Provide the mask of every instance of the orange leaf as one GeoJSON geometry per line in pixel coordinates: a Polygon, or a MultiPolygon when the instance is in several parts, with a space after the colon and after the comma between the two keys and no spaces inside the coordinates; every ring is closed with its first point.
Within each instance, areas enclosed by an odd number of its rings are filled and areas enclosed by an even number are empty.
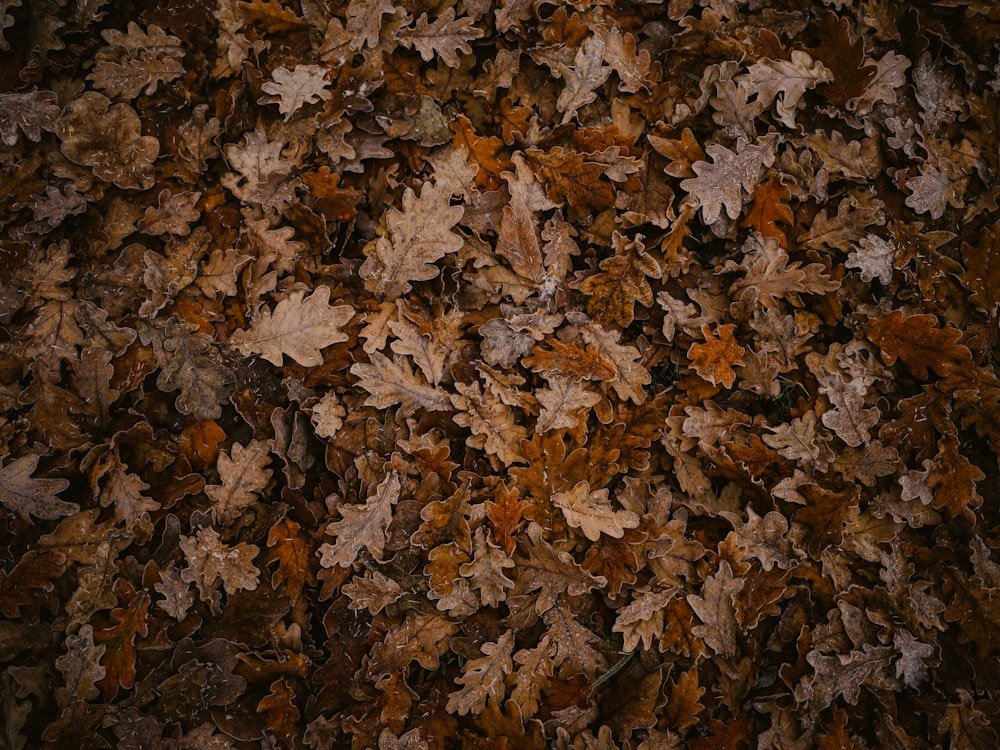
{"type": "Polygon", "coordinates": [[[455,133],[454,144],[466,146],[470,155],[470,161],[478,165],[479,169],[475,181],[477,186],[485,190],[498,190],[504,183],[501,172],[511,169],[513,165],[505,156],[497,155],[505,145],[500,138],[493,136],[485,138],[476,135],[470,120],[463,115],[459,115],[452,120],[450,126],[455,133]]]}
{"type": "Polygon", "coordinates": [[[743,347],[737,343],[734,334],[736,326],[732,324],[718,326],[718,337],[714,337],[708,324],[702,326],[705,343],[693,343],[687,353],[697,374],[714,385],[722,385],[730,389],[736,381],[736,373],[731,367],[735,364],[742,364],[743,347]]]}
{"type": "Polygon", "coordinates": [[[317,171],[302,174],[302,180],[310,190],[315,200],[314,207],[329,220],[336,221],[349,221],[357,214],[356,207],[365,199],[365,191],[349,187],[340,187],[341,176],[330,171],[329,167],[324,167],[317,171]]]}
{"type": "Polygon", "coordinates": [[[135,636],[146,636],[148,629],[150,598],[145,590],[138,592],[124,579],[117,579],[115,586],[116,592],[121,597],[129,599],[127,606],[111,609],[111,616],[119,624],[93,632],[95,644],[104,644],[107,648],[101,661],[106,670],[105,676],[97,683],[109,699],[116,694],[119,686],[128,689],[134,685],[136,676],[135,663],[136,659],[135,636]]]}
{"type": "Polygon", "coordinates": [[[225,433],[214,420],[207,420],[193,423],[184,429],[178,439],[177,444],[178,451],[190,459],[193,467],[203,469],[215,465],[219,452],[219,443],[225,439],[225,433]]]}
{"type": "Polygon", "coordinates": [[[500,482],[493,491],[493,500],[485,503],[486,512],[495,541],[508,556],[513,554],[516,546],[516,537],[524,524],[523,514],[528,505],[525,501],[519,499],[517,488],[509,490],[504,482],[500,482]]]}
{"type": "Polygon", "coordinates": [[[525,159],[545,185],[549,198],[560,203],[565,201],[576,214],[585,214],[589,211],[600,211],[614,206],[615,196],[611,183],[601,179],[605,169],[603,164],[586,160],[586,154],[565,150],[561,147],[556,147],[547,152],[531,148],[525,154],[525,159]]]}
{"type": "Polygon", "coordinates": [[[267,545],[270,550],[267,563],[277,563],[277,568],[271,577],[271,584],[275,589],[283,581],[287,583],[285,593],[294,607],[300,597],[305,583],[314,584],[316,580],[314,570],[316,559],[313,547],[309,539],[297,523],[285,517],[272,526],[267,538],[267,545]]]}
{"type": "Polygon", "coordinates": [[[293,746],[293,738],[299,735],[298,723],[300,715],[299,711],[294,702],[296,697],[286,678],[280,678],[272,683],[270,687],[270,693],[262,699],[256,707],[256,711],[266,713],[268,718],[267,724],[268,730],[276,736],[284,746],[289,747],[293,746]]]}
{"type": "Polygon", "coordinates": [[[740,226],[753,228],[765,237],[774,237],[784,249],[788,249],[788,241],[784,232],[777,227],[778,223],[789,225],[794,225],[794,216],[789,206],[785,203],[790,197],[790,192],[776,177],[766,183],[756,186],[753,191],[752,206],[740,226]]]}

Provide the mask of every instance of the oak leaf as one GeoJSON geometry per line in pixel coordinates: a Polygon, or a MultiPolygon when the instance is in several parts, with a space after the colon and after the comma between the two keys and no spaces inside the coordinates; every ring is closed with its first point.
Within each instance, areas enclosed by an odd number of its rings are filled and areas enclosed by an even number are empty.
{"type": "Polygon", "coordinates": [[[735,577],[728,561],[723,560],[720,564],[717,572],[705,580],[701,595],[689,594],[686,600],[703,623],[692,629],[693,634],[702,638],[713,651],[724,658],[731,658],[738,652],[736,615],[735,610],[735,597],[743,586],[743,581],[735,577]]]}
{"type": "Polygon", "coordinates": [[[324,530],[326,534],[335,538],[334,544],[325,543],[318,548],[322,566],[326,568],[338,566],[347,568],[351,567],[364,547],[377,560],[381,560],[385,545],[385,532],[392,518],[393,507],[399,500],[402,487],[400,476],[393,470],[378,485],[373,494],[368,497],[364,505],[343,504],[338,507],[342,519],[328,524],[324,530]]]}
{"type": "Polygon", "coordinates": [[[213,601],[215,591],[221,583],[229,596],[241,590],[254,590],[258,587],[260,570],[252,564],[259,551],[258,546],[242,542],[232,547],[223,543],[217,531],[210,527],[199,528],[194,536],[181,536],[178,543],[187,561],[187,567],[180,572],[182,580],[196,584],[203,601],[213,601]]]}
{"type": "Polygon", "coordinates": [[[760,104],[767,108],[775,101],[779,121],[787,127],[795,129],[795,113],[806,91],[822,83],[833,82],[833,73],[819,61],[812,58],[807,53],[800,50],[792,50],[790,60],[764,58],[749,67],[746,79],[756,94],[760,104]]]}
{"type": "Polygon", "coordinates": [[[698,161],[691,166],[697,177],[683,180],[680,185],[694,200],[700,209],[703,223],[712,225],[717,220],[724,206],[729,219],[736,220],[742,211],[744,195],[751,193],[758,183],[762,168],[772,165],[775,157],[776,137],[767,136],[752,145],[744,139],[739,140],[735,152],[718,143],[708,146],[706,151],[714,162],[698,161]]]}
{"type": "Polygon", "coordinates": [[[512,596],[523,595],[538,591],[534,610],[540,614],[549,610],[561,595],[579,596],[605,583],[604,579],[593,577],[580,568],[569,552],[555,548],[543,538],[543,528],[533,522],[527,526],[527,541],[522,554],[515,554],[517,575],[512,596]]]}
{"type": "Polygon", "coordinates": [[[376,570],[367,570],[363,576],[356,576],[340,589],[351,601],[349,606],[353,610],[366,609],[373,616],[398,600],[403,594],[403,590],[397,582],[376,570]]]}
{"type": "Polygon", "coordinates": [[[433,22],[429,22],[426,14],[421,15],[412,28],[408,27],[399,29],[393,32],[394,37],[405,47],[417,49],[424,61],[429,61],[436,55],[449,67],[458,69],[460,62],[459,53],[468,54],[472,52],[469,42],[484,36],[485,32],[474,25],[474,19],[468,17],[456,18],[455,8],[447,8],[433,22]]]}
{"type": "Polygon", "coordinates": [[[640,238],[631,241],[616,232],[612,239],[616,254],[600,263],[601,272],[587,277],[580,286],[582,292],[591,296],[588,302],[588,314],[602,325],[617,324],[624,328],[631,324],[635,316],[634,307],[636,302],[647,308],[653,304],[653,294],[646,277],[660,278],[661,272],[659,265],[645,250],[640,238]]]}
{"type": "Polygon", "coordinates": [[[472,433],[469,444],[497,457],[503,464],[509,466],[523,461],[524,457],[519,442],[528,435],[527,429],[518,423],[510,407],[505,404],[489,390],[484,393],[477,381],[467,385],[460,383],[455,384],[457,394],[451,395],[451,402],[458,411],[454,418],[456,424],[469,428],[472,433]]]}
{"type": "Polygon", "coordinates": [[[891,365],[900,358],[919,379],[927,379],[929,368],[941,376],[945,376],[960,364],[971,360],[971,352],[966,346],[956,343],[961,337],[961,331],[951,327],[938,328],[936,316],[929,314],[915,314],[904,317],[904,312],[898,309],[886,317],[870,322],[865,335],[879,347],[887,364],[891,365]]]}
{"type": "Polygon", "coordinates": [[[28,140],[36,142],[41,141],[42,131],[54,131],[61,112],[56,95],[51,91],[36,91],[21,93],[10,92],[0,95],[0,141],[11,147],[16,146],[19,130],[28,140]]]}
{"type": "Polygon", "coordinates": [[[423,382],[408,363],[405,357],[397,355],[391,360],[376,350],[369,355],[369,363],[360,362],[351,366],[350,372],[359,378],[358,385],[370,394],[366,400],[367,405],[382,409],[399,404],[400,415],[407,416],[419,409],[431,411],[443,411],[452,409],[452,401],[447,392],[441,389],[423,382]]]}
{"type": "Polygon", "coordinates": [[[577,483],[570,491],[557,493],[552,496],[552,503],[562,510],[568,524],[572,527],[580,529],[589,540],[596,541],[604,534],[620,539],[627,529],[635,528],[639,525],[640,517],[630,510],[614,510],[608,500],[609,491],[605,489],[591,491],[589,483],[585,481],[577,483]]]}
{"type": "Polygon", "coordinates": [[[289,746],[300,733],[298,726],[300,713],[296,705],[296,697],[291,685],[286,678],[282,677],[271,683],[269,693],[259,701],[256,707],[256,711],[265,713],[268,718],[267,731],[278,739],[280,743],[289,746]]]}
{"type": "Polygon", "coordinates": [[[162,340],[158,359],[161,369],[156,382],[158,388],[167,393],[179,391],[175,402],[178,411],[202,421],[218,419],[222,413],[221,403],[228,394],[227,384],[232,378],[230,371],[222,365],[217,349],[208,335],[190,330],[186,324],[174,316],[162,323],[162,340]]]}
{"type": "Polygon", "coordinates": [[[86,92],[71,102],[66,113],[57,125],[56,131],[62,141],[62,153],[72,162],[91,168],[96,176],[125,189],[147,189],[154,184],[153,163],[159,154],[159,140],[153,136],[141,136],[141,121],[135,110],[123,102],[112,104],[109,98],[95,92],[86,92]]]}
{"type": "Polygon", "coordinates": [[[480,599],[484,606],[493,607],[506,600],[506,590],[513,587],[514,581],[506,577],[503,570],[516,567],[512,558],[506,552],[488,542],[482,526],[476,532],[473,542],[474,556],[472,562],[462,564],[458,570],[461,575],[468,578],[473,589],[478,590],[480,599]]]}
{"type": "Polygon", "coordinates": [[[67,479],[36,478],[32,476],[36,469],[40,458],[38,454],[30,454],[14,460],[0,468],[0,504],[26,522],[30,522],[31,517],[43,520],[53,520],[76,513],[80,508],[78,504],[63,501],[56,495],[70,486],[67,479]]]}
{"type": "Polygon", "coordinates": [[[605,44],[598,36],[589,37],[577,50],[572,67],[560,63],[557,71],[566,84],[556,101],[556,109],[563,113],[563,124],[569,122],[577,113],[578,109],[591,102],[597,97],[595,90],[605,82],[613,69],[604,66],[605,44]]]}
{"type": "Polygon", "coordinates": [[[501,705],[506,691],[505,680],[513,669],[512,656],[514,645],[514,632],[508,629],[495,643],[486,643],[480,649],[485,656],[468,661],[463,668],[463,675],[457,679],[463,685],[460,690],[449,695],[446,708],[449,712],[465,715],[471,712],[478,714],[484,709],[487,700],[491,699],[501,705]]]}
{"type": "Polygon", "coordinates": [[[435,278],[441,272],[435,263],[450,253],[458,252],[463,246],[462,237],[450,230],[462,218],[463,210],[460,206],[450,206],[451,190],[425,181],[418,198],[410,188],[406,189],[402,201],[402,211],[391,207],[386,216],[386,229],[380,232],[380,237],[370,243],[365,250],[367,257],[360,270],[366,288],[381,299],[394,300],[412,289],[412,281],[424,281],[435,278]]]}
{"type": "MultiPolygon", "coordinates": [[[[329,83],[326,78],[328,69],[322,66],[309,64],[298,64],[291,70],[282,66],[275,68],[272,72],[272,81],[265,82],[260,88],[263,92],[279,98],[279,112],[284,115],[286,121],[303,106],[329,100],[334,95],[326,89],[329,83]]],[[[267,103],[271,100],[267,97],[263,97],[258,103],[267,103]]]]}
{"type": "Polygon", "coordinates": [[[536,391],[535,395],[542,408],[535,425],[536,432],[542,433],[559,429],[575,429],[586,422],[588,413],[602,398],[599,394],[588,389],[579,382],[564,376],[549,379],[548,387],[536,391]]]}
{"type": "Polygon", "coordinates": [[[368,673],[374,676],[389,675],[405,669],[413,660],[428,670],[437,669],[441,657],[449,651],[451,644],[451,636],[459,629],[458,625],[437,614],[423,614],[414,611],[407,613],[403,623],[390,629],[384,640],[377,643],[372,647],[368,673]]]}
{"type": "Polygon", "coordinates": [[[960,453],[957,439],[951,435],[947,435],[938,440],[938,451],[933,460],[927,480],[927,486],[931,494],[934,507],[945,510],[954,517],[962,517],[972,522],[976,519],[974,510],[982,504],[983,500],[976,488],[976,483],[986,478],[984,472],[960,453]]]}
{"type": "Polygon", "coordinates": [[[137,678],[136,663],[137,654],[135,641],[138,636],[146,636],[148,632],[150,597],[145,590],[136,591],[129,583],[120,579],[115,588],[120,598],[126,599],[126,605],[111,610],[111,616],[118,624],[94,631],[94,644],[102,644],[106,648],[102,661],[106,673],[98,683],[105,695],[112,697],[116,694],[119,686],[126,689],[133,687],[137,678]]]}
{"type": "Polygon", "coordinates": [[[664,628],[665,605],[680,591],[680,587],[674,586],[655,591],[645,592],[635,597],[629,604],[618,611],[612,630],[622,634],[623,640],[622,650],[628,652],[638,647],[641,641],[642,648],[648,649],[658,642],[664,628]]]}
{"type": "Polygon", "coordinates": [[[354,316],[354,308],[348,305],[331,306],[329,302],[330,290],[327,286],[318,286],[308,297],[304,290],[297,291],[278,303],[273,312],[266,309],[256,317],[250,329],[234,331],[229,342],[245,354],[258,354],[276,366],[282,366],[284,355],[307,367],[315,367],[323,363],[321,349],[349,339],[342,329],[354,316]]]}
{"type": "Polygon", "coordinates": [[[706,343],[693,343],[689,348],[687,354],[697,374],[714,385],[722,385],[730,389],[736,381],[736,374],[732,366],[741,364],[745,349],[737,343],[734,333],[737,326],[730,324],[717,327],[718,336],[713,335],[711,328],[708,324],[702,326],[702,334],[706,343]]]}
{"type": "Polygon", "coordinates": [[[845,654],[824,655],[814,650],[805,657],[815,670],[813,675],[796,686],[795,693],[798,699],[808,701],[813,710],[821,711],[828,707],[836,698],[841,697],[850,705],[857,705],[863,688],[868,687],[873,690],[895,689],[898,684],[889,666],[893,650],[889,647],[865,643],[862,649],[845,654]]]}
{"type": "Polygon", "coordinates": [[[222,451],[218,457],[218,471],[221,485],[210,484],[205,487],[205,493],[213,503],[212,511],[218,523],[224,526],[234,521],[251,505],[256,502],[267,485],[272,473],[267,467],[270,462],[270,452],[266,441],[252,440],[245,446],[238,443],[233,444],[228,455],[222,451]]]}
{"type": "Polygon", "coordinates": [[[602,179],[605,169],[604,165],[589,159],[587,154],[574,151],[568,151],[560,145],[546,152],[536,149],[529,149],[524,154],[524,161],[544,184],[547,195],[559,204],[567,202],[575,214],[585,214],[590,210],[599,211],[612,207],[615,202],[615,195],[611,183],[602,179]]]}

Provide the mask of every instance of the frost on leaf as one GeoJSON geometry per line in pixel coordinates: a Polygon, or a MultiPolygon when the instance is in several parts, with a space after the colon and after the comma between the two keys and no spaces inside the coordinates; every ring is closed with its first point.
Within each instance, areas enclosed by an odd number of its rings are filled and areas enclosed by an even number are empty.
{"type": "Polygon", "coordinates": [[[639,516],[632,511],[612,509],[608,499],[608,489],[591,490],[588,482],[580,482],[567,492],[556,493],[552,497],[552,501],[563,513],[570,527],[579,528],[590,541],[597,541],[603,534],[616,538],[621,538],[627,529],[634,528],[639,525],[639,516]]]}
{"type": "Polygon", "coordinates": [[[701,210],[702,221],[706,224],[712,224],[717,220],[724,206],[728,219],[735,220],[740,216],[745,196],[749,194],[759,182],[762,168],[772,165],[775,157],[775,137],[770,136],[751,144],[744,140],[739,141],[735,152],[720,144],[711,144],[705,151],[712,158],[712,162],[696,161],[691,167],[698,176],[681,181],[681,188],[689,193],[701,210]]]}
{"type": "Polygon", "coordinates": [[[322,567],[350,567],[357,558],[361,550],[365,549],[377,560],[381,559],[385,543],[385,531],[392,517],[393,506],[399,501],[402,484],[399,476],[394,472],[387,475],[363,505],[341,504],[338,509],[342,519],[328,525],[324,532],[335,539],[334,543],[325,543],[319,547],[322,567]]]}
{"type": "Polygon", "coordinates": [[[281,366],[285,355],[306,367],[320,365],[323,360],[321,350],[330,345],[345,341],[349,338],[341,329],[354,317],[354,309],[347,305],[330,306],[329,302],[330,290],[327,286],[320,286],[307,296],[304,290],[297,291],[278,303],[273,312],[265,309],[258,315],[250,329],[235,331],[229,341],[245,354],[258,354],[276,366],[281,366]]]}
{"type": "Polygon", "coordinates": [[[75,513],[80,509],[78,505],[60,499],[56,496],[70,485],[66,479],[50,479],[33,477],[39,461],[39,455],[27,455],[10,462],[0,469],[0,502],[9,511],[27,521],[32,517],[45,520],[52,520],[75,513]]]}
{"type": "Polygon", "coordinates": [[[459,54],[470,54],[472,50],[468,42],[482,37],[484,33],[482,29],[476,27],[472,18],[456,18],[455,8],[448,8],[437,17],[433,22],[429,22],[426,14],[420,16],[412,28],[403,28],[395,32],[394,36],[403,46],[414,49],[420,53],[422,60],[429,61],[436,55],[450,68],[459,68],[459,54]]]}
{"type": "Polygon", "coordinates": [[[231,547],[222,541],[217,531],[209,526],[198,530],[194,536],[180,536],[179,545],[188,564],[181,572],[181,579],[195,584],[203,601],[211,601],[219,585],[223,586],[227,594],[231,595],[242,590],[254,590],[258,587],[260,570],[252,564],[259,551],[256,545],[241,543],[231,547]]]}
{"type": "MultiPolygon", "coordinates": [[[[299,64],[293,70],[283,67],[275,68],[272,72],[272,81],[266,82],[261,86],[261,90],[268,94],[278,97],[279,111],[287,120],[304,105],[329,100],[333,95],[327,88],[329,83],[326,79],[328,69],[319,65],[299,64]]],[[[265,103],[269,101],[266,97],[258,103],[265,103]]]]}
{"type": "Polygon", "coordinates": [[[451,230],[463,215],[462,207],[450,205],[450,191],[425,181],[418,198],[409,187],[404,193],[402,211],[390,208],[386,220],[386,230],[366,248],[367,258],[360,270],[366,288],[381,299],[396,299],[412,288],[411,282],[429,280],[439,275],[440,269],[434,264],[449,253],[457,252],[463,245],[463,239],[451,230]]]}
{"type": "Polygon", "coordinates": [[[50,91],[34,91],[25,93],[5,93],[0,96],[0,139],[6,146],[13,146],[17,143],[19,131],[30,141],[38,142],[42,136],[42,132],[54,130],[61,111],[55,93],[50,91]]]}

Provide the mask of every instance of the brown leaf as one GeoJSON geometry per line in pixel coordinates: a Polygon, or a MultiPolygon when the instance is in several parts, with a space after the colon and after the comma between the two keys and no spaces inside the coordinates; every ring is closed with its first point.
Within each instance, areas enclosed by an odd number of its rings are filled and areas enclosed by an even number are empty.
{"type": "Polygon", "coordinates": [[[915,314],[904,317],[903,311],[897,310],[887,316],[869,323],[865,336],[879,347],[887,364],[891,365],[900,358],[919,379],[927,379],[929,368],[941,376],[945,376],[960,364],[971,359],[971,353],[967,347],[956,343],[961,337],[961,331],[952,327],[936,328],[937,318],[930,314],[915,314]]]}
{"type": "Polygon", "coordinates": [[[30,523],[32,517],[44,520],[52,520],[71,515],[80,510],[79,505],[61,500],[56,495],[70,486],[66,479],[50,479],[33,477],[40,458],[36,453],[19,458],[0,468],[0,504],[26,522],[30,523]]]}
{"type": "Polygon", "coordinates": [[[96,92],[86,92],[71,102],[66,113],[57,125],[56,132],[62,141],[62,152],[71,162],[92,168],[95,176],[126,189],[146,189],[154,185],[153,162],[159,154],[159,142],[154,136],[141,136],[141,121],[135,110],[125,103],[112,104],[110,99],[96,92]]]}
{"type": "Polygon", "coordinates": [[[137,655],[135,641],[138,636],[146,636],[148,632],[150,598],[145,591],[135,591],[126,581],[120,581],[117,587],[119,596],[127,600],[126,605],[111,610],[111,616],[118,624],[94,631],[94,642],[105,646],[106,650],[102,662],[106,672],[104,677],[97,683],[104,694],[110,698],[116,694],[119,686],[126,689],[133,687],[137,676],[136,667],[137,655]]]}
{"type": "Polygon", "coordinates": [[[567,151],[561,146],[546,152],[536,149],[529,149],[524,154],[525,160],[545,185],[548,196],[559,203],[567,202],[571,210],[577,214],[584,214],[589,210],[600,211],[614,206],[615,198],[611,183],[601,179],[605,169],[602,164],[587,159],[587,155],[572,151],[567,151]]]}
{"type": "Polygon", "coordinates": [[[693,634],[702,638],[713,651],[725,658],[733,657],[739,650],[736,638],[737,628],[735,613],[735,597],[744,585],[741,579],[735,578],[728,561],[723,560],[716,574],[706,579],[701,596],[692,594],[687,596],[688,602],[703,624],[692,629],[693,634]]]}
{"type": "Polygon", "coordinates": [[[496,643],[485,643],[481,649],[485,656],[468,661],[463,668],[463,674],[458,679],[462,686],[460,690],[449,695],[447,706],[449,712],[465,715],[471,712],[477,714],[482,711],[488,698],[501,705],[505,694],[505,678],[512,672],[513,666],[511,658],[514,645],[513,631],[507,630],[496,643]]]}

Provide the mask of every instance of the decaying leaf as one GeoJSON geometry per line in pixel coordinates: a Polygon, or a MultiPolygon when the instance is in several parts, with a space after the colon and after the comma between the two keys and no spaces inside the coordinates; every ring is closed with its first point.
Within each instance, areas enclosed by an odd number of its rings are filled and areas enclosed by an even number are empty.
{"type": "Polygon", "coordinates": [[[544,748],[996,748],[1000,713],[1000,380],[997,319],[1000,312],[1000,14],[991,0],[664,0],[638,2],[226,0],[115,4],[106,0],[0,0],[0,725],[3,748],[544,748]]]}

